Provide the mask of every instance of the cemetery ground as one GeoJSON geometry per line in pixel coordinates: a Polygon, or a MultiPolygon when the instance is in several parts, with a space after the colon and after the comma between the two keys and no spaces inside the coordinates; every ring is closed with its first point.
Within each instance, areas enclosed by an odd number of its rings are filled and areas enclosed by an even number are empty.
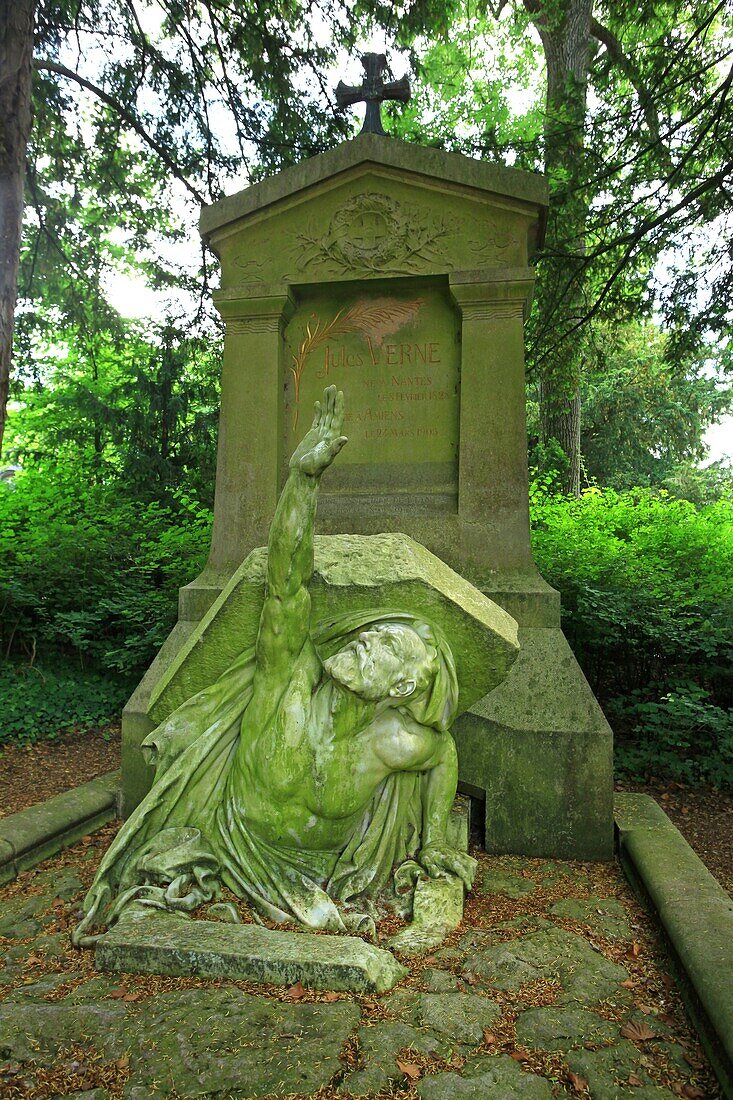
{"type": "MultiPolygon", "coordinates": [[[[387,994],[360,995],[197,979],[99,973],[92,952],[72,950],[68,937],[84,893],[118,825],[110,824],[0,889],[0,1097],[84,1097],[89,1100],[170,1096],[347,1098],[352,1095],[443,1100],[483,1096],[545,1098],[568,1095],[598,1098],[718,1097],[719,1088],[686,1014],[662,937],[616,865],[478,856],[481,867],[460,928],[436,951],[410,965],[410,975],[387,994]]],[[[0,760],[0,805],[9,813],[115,767],[118,742],[92,738],[6,750],[0,760]]],[[[729,846],[733,798],[678,788],[652,791],[729,890],[733,879],[729,846]]]]}

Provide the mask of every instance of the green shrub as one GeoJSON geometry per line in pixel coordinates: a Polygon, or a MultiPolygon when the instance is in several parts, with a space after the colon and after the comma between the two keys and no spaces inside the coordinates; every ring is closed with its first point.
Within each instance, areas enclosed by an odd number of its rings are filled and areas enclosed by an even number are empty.
{"type": "Polygon", "coordinates": [[[5,707],[0,710],[0,737],[26,737],[8,701],[12,696],[14,709],[23,704],[23,693],[18,691],[19,668],[29,668],[24,684],[34,700],[33,736],[51,735],[62,726],[68,705],[68,729],[82,723],[83,714],[92,725],[117,713],[134,682],[154,656],[175,622],[178,588],[195,577],[203,565],[209,545],[211,514],[182,492],[176,495],[171,506],[125,498],[114,485],[93,485],[57,467],[49,477],[37,468],[17,476],[12,487],[0,486],[0,658],[13,663],[4,670],[5,707]],[[84,687],[86,702],[72,702],[74,676],[84,687]],[[46,706],[39,683],[48,684],[46,706]],[[60,667],[76,670],[56,675],[60,667]]]}
{"type": "Polygon", "coordinates": [[[611,719],[617,738],[617,763],[621,771],[675,776],[727,785],[732,783],[730,707],[733,700],[733,501],[724,498],[700,507],[660,491],[636,490],[620,493],[592,488],[576,500],[553,495],[543,484],[534,483],[531,494],[534,557],[544,577],[562,593],[564,629],[584,671],[611,719]]]}
{"type": "Polygon", "coordinates": [[[61,734],[69,731],[104,727],[117,720],[133,685],[122,677],[110,677],[91,672],[81,672],[75,668],[58,668],[42,670],[36,667],[5,662],[0,665],[0,742],[30,743],[40,739],[54,740],[61,734]]]}

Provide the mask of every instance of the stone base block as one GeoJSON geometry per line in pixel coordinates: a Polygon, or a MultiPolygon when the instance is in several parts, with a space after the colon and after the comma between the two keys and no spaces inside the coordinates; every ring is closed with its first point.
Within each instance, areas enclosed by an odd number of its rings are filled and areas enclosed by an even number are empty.
{"type": "Polygon", "coordinates": [[[204,920],[193,920],[170,914],[154,911],[129,913],[99,941],[96,950],[96,965],[99,970],[250,981],[288,986],[300,982],[307,988],[361,992],[385,992],[407,974],[407,970],[387,951],[353,936],[334,936],[272,930],[256,925],[236,925],[204,920]]]}
{"type": "Polygon", "coordinates": [[[458,745],[460,786],[463,791],[485,801],[485,849],[492,853],[585,860],[610,859],[613,854],[613,783],[612,732],[561,630],[544,628],[520,628],[520,655],[504,682],[458,718],[453,731],[458,745]]]}

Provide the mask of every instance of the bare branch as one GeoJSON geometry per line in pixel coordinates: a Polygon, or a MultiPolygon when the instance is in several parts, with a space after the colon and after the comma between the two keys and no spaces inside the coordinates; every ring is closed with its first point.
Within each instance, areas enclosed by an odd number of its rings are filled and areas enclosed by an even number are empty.
{"type": "Polygon", "coordinates": [[[171,173],[189,192],[199,204],[205,205],[207,201],[203,194],[184,176],[165,148],[148,132],[137,118],[115,98],[100,88],[65,66],[47,59],[35,59],[33,65],[36,70],[52,72],[75,82],[90,92],[115,111],[124,122],[155,152],[171,173]]]}

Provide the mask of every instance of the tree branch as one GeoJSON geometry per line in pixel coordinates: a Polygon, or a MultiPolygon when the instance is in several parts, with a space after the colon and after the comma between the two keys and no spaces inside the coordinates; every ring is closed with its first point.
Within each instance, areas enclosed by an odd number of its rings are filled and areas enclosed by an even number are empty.
{"type": "Polygon", "coordinates": [[[64,65],[45,59],[35,59],[33,65],[37,71],[48,71],[64,77],[75,82],[93,94],[118,114],[121,119],[154,151],[175,178],[179,180],[200,205],[205,205],[207,201],[203,194],[184,176],[165,148],[149,133],[135,116],[112,96],[64,65]]]}
{"type": "MultiPolygon", "coordinates": [[[[659,130],[659,120],[654,99],[645,85],[637,68],[625,52],[618,38],[597,20],[592,17],[590,24],[591,35],[604,45],[610,56],[630,81],[636,92],[646,120],[649,131],[655,143],[661,145],[659,130]]],[[[667,149],[662,146],[665,156],[669,156],[667,149]]]]}

